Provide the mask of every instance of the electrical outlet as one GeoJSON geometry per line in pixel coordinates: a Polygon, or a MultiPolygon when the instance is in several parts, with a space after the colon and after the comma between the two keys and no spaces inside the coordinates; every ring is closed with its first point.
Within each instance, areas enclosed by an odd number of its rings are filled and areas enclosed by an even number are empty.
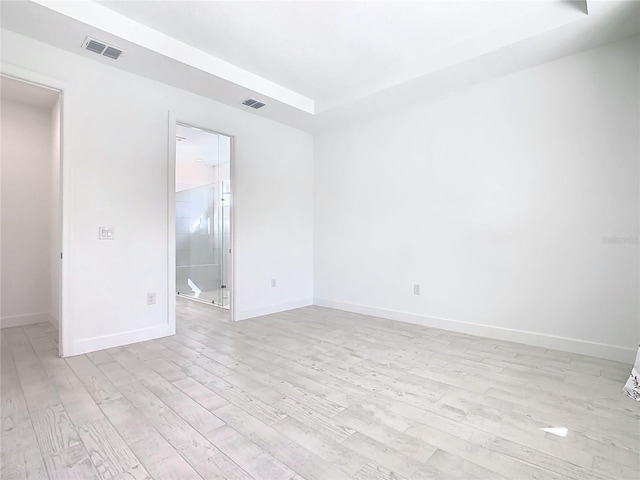
{"type": "Polygon", "coordinates": [[[416,295],[420,295],[420,285],[418,284],[414,284],[413,289],[413,293],[416,295]]]}
{"type": "Polygon", "coordinates": [[[147,296],[147,303],[148,305],[152,305],[156,304],[156,293],[148,293],[147,296]]]}
{"type": "Polygon", "coordinates": [[[271,287],[274,288],[275,288],[277,283],[275,278],[272,278],[271,281],[271,287]]]}

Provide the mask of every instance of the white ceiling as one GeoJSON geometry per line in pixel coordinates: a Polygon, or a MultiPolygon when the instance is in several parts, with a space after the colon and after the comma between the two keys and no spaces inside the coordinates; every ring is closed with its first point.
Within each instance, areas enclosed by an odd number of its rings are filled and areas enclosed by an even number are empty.
{"type": "Polygon", "coordinates": [[[178,124],[176,128],[176,191],[179,191],[205,185],[209,185],[228,178],[231,152],[231,137],[189,126],[178,124]]]}
{"type": "Polygon", "coordinates": [[[220,142],[220,138],[218,134],[182,125],[176,125],[176,139],[181,141],[176,141],[176,163],[180,164],[196,162],[205,165],[217,166],[219,162],[229,161],[224,155],[220,156],[219,148],[220,142]],[[201,159],[200,163],[195,159],[201,159]]]}
{"type": "Polygon", "coordinates": [[[365,1],[345,2],[310,1],[302,2],[246,2],[154,1],[151,8],[148,1],[110,1],[100,1],[103,6],[233,64],[316,100],[324,100],[373,79],[389,76],[392,69],[426,60],[435,52],[449,48],[459,42],[480,36],[520,19],[544,15],[543,25],[553,25],[558,11],[570,12],[568,17],[584,15],[579,6],[558,1],[522,2],[486,1],[378,2],[365,1]]]}
{"type": "Polygon", "coordinates": [[[0,78],[0,95],[2,99],[21,103],[41,108],[50,109],[56,104],[60,96],[60,92],[58,91],[18,80],[2,75],[0,78]]]}
{"type": "Polygon", "coordinates": [[[215,1],[57,1],[38,0],[2,2],[2,27],[133,73],[146,76],[302,129],[317,130],[340,121],[355,119],[420,99],[432,98],[452,90],[565,56],[637,33],[640,28],[640,2],[631,1],[557,0],[376,2],[246,1],[223,2],[215,1]],[[116,62],[79,49],[86,34],[125,49],[127,53],[116,62]],[[255,111],[239,105],[249,95],[265,102],[267,106],[255,111]]]}

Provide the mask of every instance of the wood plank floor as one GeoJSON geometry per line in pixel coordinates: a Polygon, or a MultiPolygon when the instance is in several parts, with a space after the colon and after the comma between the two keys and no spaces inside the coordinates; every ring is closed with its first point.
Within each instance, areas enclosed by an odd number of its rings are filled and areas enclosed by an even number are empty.
{"type": "Polygon", "coordinates": [[[1,330],[2,479],[39,478],[62,479],[261,479],[272,480],[409,479],[637,479],[640,471],[640,405],[620,393],[631,366],[604,360],[460,334],[317,307],[312,307],[231,324],[225,311],[179,299],[177,336],[65,359],[57,358],[57,331],[47,323],[1,330]],[[567,427],[565,438],[541,430],[546,427],[567,427]]]}

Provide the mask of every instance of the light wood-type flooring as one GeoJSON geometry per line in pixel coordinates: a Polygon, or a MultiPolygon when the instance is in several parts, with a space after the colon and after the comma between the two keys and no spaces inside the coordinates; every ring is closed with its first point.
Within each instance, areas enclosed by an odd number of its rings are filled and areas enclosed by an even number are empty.
{"type": "Polygon", "coordinates": [[[639,479],[640,404],[620,393],[630,365],[316,307],[311,307],[230,324],[228,312],[186,300],[178,301],[178,335],[65,359],[57,358],[57,331],[47,323],[1,330],[2,376],[2,480],[25,478],[92,479],[178,479],[356,480],[476,479],[639,479]],[[547,427],[567,428],[565,438],[542,431],[547,427]]]}

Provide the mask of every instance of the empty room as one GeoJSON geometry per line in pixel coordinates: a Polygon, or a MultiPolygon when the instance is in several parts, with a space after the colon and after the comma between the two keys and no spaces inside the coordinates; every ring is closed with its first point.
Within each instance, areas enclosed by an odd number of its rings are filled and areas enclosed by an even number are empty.
{"type": "Polygon", "coordinates": [[[639,479],[640,459],[640,2],[595,0],[417,1],[94,1],[0,0],[0,142],[1,146],[0,311],[0,475],[1,479],[208,480],[639,479]]]}

